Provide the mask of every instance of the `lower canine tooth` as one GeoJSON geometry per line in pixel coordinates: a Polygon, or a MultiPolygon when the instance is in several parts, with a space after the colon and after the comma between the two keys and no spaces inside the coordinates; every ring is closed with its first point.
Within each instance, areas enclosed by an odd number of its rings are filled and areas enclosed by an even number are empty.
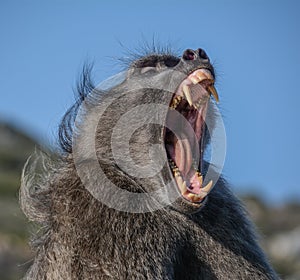
{"type": "Polygon", "coordinates": [[[193,104],[192,99],[190,94],[190,90],[188,86],[187,85],[183,85],[183,92],[190,106],[194,105],[193,104]]]}
{"type": "Polygon", "coordinates": [[[212,188],[213,182],[211,179],[209,182],[205,187],[201,188],[201,191],[208,193],[212,188]]]}

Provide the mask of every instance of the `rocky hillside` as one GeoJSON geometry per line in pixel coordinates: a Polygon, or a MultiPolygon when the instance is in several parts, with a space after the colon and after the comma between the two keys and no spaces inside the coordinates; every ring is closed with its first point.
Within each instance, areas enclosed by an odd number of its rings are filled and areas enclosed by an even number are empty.
{"type": "MultiPolygon", "coordinates": [[[[28,157],[34,150],[37,143],[24,133],[10,125],[6,124],[0,122],[0,280],[11,280],[20,279],[24,272],[30,264],[32,256],[29,248],[27,244],[28,240],[28,232],[33,230],[19,209],[17,196],[21,171],[22,167],[28,157]]],[[[259,198],[251,196],[243,197],[243,198],[252,217],[256,224],[258,229],[262,236],[261,244],[268,253],[275,268],[284,280],[300,280],[300,203],[287,203],[281,206],[268,206],[259,198]]]]}
{"type": "Polygon", "coordinates": [[[300,202],[294,202],[286,203],[282,205],[277,205],[267,206],[259,197],[249,196],[244,198],[244,201],[248,209],[250,215],[254,221],[261,236],[261,241],[262,245],[267,252],[276,271],[282,276],[282,279],[295,280],[300,280],[300,202]]]}

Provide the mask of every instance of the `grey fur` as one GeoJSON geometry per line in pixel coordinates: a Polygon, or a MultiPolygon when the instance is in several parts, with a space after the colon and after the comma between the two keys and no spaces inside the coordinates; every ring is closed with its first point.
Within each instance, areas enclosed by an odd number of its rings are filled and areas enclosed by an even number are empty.
{"type": "MultiPolygon", "coordinates": [[[[238,199],[233,195],[224,179],[220,178],[204,205],[197,207],[188,203],[181,196],[171,205],[153,212],[137,213],[122,212],[108,207],[93,196],[85,187],[77,174],[73,159],[72,146],[72,136],[82,134],[89,129],[90,124],[84,121],[94,119],[89,117],[89,109],[104,103],[114,95],[117,99],[101,117],[96,137],[97,152],[99,163],[107,176],[120,188],[137,193],[161,189],[166,182],[173,180],[169,167],[165,165],[161,172],[149,179],[132,178],[117,167],[110,148],[112,129],[119,117],[131,107],[154,102],[168,104],[171,96],[162,90],[139,89],[132,95],[121,95],[126,90],[137,87],[134,73],[144,66],[143,62],[155,59],[162,60],[169,56],[173,59],[178,59],[175,76],[168,67],[157,71],[143,81],[150,87],[160,81],[161,85],[167,84],[170,91],[174,92],[179,83],[191,70],[205,65],[187,65],[177,58],[168,54],[155,54],[135,61],[129,69],[128,76],[124,82],[105,92],[97,90],[90,84],[88,71],[84,71],[78,102],[66,116],[61,126],[60,137],[64,150],[57,159],[53,160],[44,154],[37,154],[30,158],[24,168],[20,193],[20,203],[24,212],[30,220],[38,223],[42,227],[32,243],[37,253],[34,262],[24,279],[158,279],[274,279],[278,279],[257,242],[253,227],[238,199]],[[83,101],[87,101],[80,124],[75,128],[73,122],[83,101]],[[94,89],[88,98],[86,93],[94,89]]],[[[133,136],[132,145],[133,155],[137,163],[147,162],[149,142],[156,143],[162,142],[161,127],[147,124],[133,136]]],[[[86,146],[82,148],[82,164],[90,166],[93,173],[93,163],[90,159],[90,149],[92,144],[87,141],[86,146]]],[[[132,202],[107,191],[119,203],[125,205],[132,202]]],[[[105,190],[105,179],[94,183],[105,190]]],[[[172,192],[163,194],[155,203],[164,198],[172,196],[172,192]]],[[[96,173],[90,179],[97,177],[96,173]]]]}

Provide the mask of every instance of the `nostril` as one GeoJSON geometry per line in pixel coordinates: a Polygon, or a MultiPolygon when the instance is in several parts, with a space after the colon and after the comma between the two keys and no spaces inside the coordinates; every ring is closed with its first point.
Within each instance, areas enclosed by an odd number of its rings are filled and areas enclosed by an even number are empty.
{"type": "Polygon", "coordinates": [[[199,56],[201,59],[208,60],[209,59],[206,53],[203,49],[199,48],[198,50],[199,56]]]}
{"type": "Polygon", "coordinates": [[[194,60],[195,58],[195,54],[193,50],[187,49],[183,54],[183,59],[186,60],[194,60]]]}

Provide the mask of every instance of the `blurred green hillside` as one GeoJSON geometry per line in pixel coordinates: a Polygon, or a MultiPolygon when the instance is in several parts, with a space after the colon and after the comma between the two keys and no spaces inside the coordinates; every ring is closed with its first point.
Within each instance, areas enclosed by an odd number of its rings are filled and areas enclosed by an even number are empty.
{"type": "MultiPolygon", "coordinates": [[[[18,190],[20,183],[20,177],[22,168],[27,158],[34,150],[37,145],[37,143],[27,135],[11,125],[0,122],[0,280],[11,280],[20,279],[30,264],[33,256],[28,246],[29,232],[32,231],[32,227],[21,212],[18,205],[18,190]]],[[[267,252],[275,268],[284,280],[300,280],[300,203],[287,203],[283,205],[278,205],[268,206],[260,198],[250,195],[243,198],[251,216],[255,222],[262,237],[261,243],[267,252]]]]}
{"type": "Polygon", "coordinates": [[[32,153],[34,149],[37,144],[34,140],[29,137],[16,128],[8,124],[0,122],[0,188],[0,196],[10,196],[18,191],[19,180],[20,176],[20,171],[26,160],[28,156],[32,153]]]}
{"type": "Polygon", "coordinates": [[[7,280],[20,279],[29,265],[29,261],[33,257],[27,244],[29,235],[30,227],[24,216],[20,210],[18,204],[18,189],[20,185],[20,179],[22,167],[28,157],[34,150],[37,144],[36,142],[18,129],[4,122],[0,122],[0,280],[7,280]]]}

